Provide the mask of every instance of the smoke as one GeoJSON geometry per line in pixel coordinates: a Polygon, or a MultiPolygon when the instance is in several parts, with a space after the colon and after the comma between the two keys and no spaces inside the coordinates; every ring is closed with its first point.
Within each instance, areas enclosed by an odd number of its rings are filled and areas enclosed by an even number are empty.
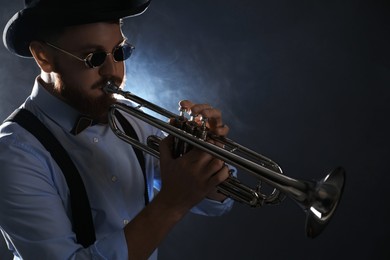
{"type": "MultiPolygon", "coordinates": [[[[187,99],[197,103],[207,103],[223,111],[226,123],[235,125],[235,131],[239,132],[241,127],[250,127],[239,113],[245,111],[245,105],[241,102],[246,99],[247,93],[243,92],[244,87],[251,92],[255,92],[261,83],[253,80],[253,67],[252,61],[258,59],[255,70],[260,71],[258,74],[269,69],[268,65],[263,62],[262,46],[258,46],[258,52],[254,54],[249,42],[239,38],[233,41],[221,38],[221,34],[230,39],[229,33],[240,27],[247,26],[223,19],[212,22],[202,20],[198,11],[200,5],[189,2],[175,8],[171,5],[160,5],[154,9],[152,5],[142,18],[130,19],[125,20],[124,32],[128,38],[136,47],[134,54],[127,63],[127,84],[126,89],[148,100],[172,111],[177,111],[178,100],[187,99]],[[177,8],[183,8],[186,12],[177,12],[177,8]]],[[[261,97],[257,95],[256,99],[258,102],[261,97]]]]}
{"type": "MultiPolygon", "coordinates": [[[[342,252],[356,258],[379,258],[380,253],[386,252],[387,216],[382,210],[384,201],[361,195],[362,191],[380,198],[389,197],[389,190],[374,181],[381,180],[385,184],[388,177],[385,161],[389,154],[388,127],[389,95],[389,45],[390,41],[388,1],[328,1],[233,1],[229,0],[199,1],[166,0],[152,2],[150,7],[143,15],[125,20],[123,29],[130,42],[136,46],[133,56],[126,62],[127,90],[173,112],[177,110],[178,101],[185,98],[200,103],[209,103],[222,110],[226,123],[230,126],[232,139],[280,162],[287,175],[305,179],[321,178],[323,171],[339,164],[347,167],[348,180],[346,196],[340,206],[340,212],[321,239],[309,243],[301,238],[300,233],[286,232],[290,227],[299,225],[284,205],[279,208],[280,212],[246,210],[239,207],[233,214],[221,220],[194,219],[199,226],[184,222],[166,242],[161,251],[161,259],[187,259],[191,250],[193,259],[205,258],[205,254],[211,259],[221,258],[230,259],[244,257],[254,259],[258,257],[258,246],[262,244],[262,257],[277,259],[305,259],[309,255],[318,255],[318,248],[333,248],[337,250],[321,250],[321,259],[333,258],[342,252]],[[232,228],[231,233],[244,238],[242,241],[220,237],[212,239],[213,234],[220,234],[226,231],[226,226],[232,228]],[[200,232],[207,230],[208,239],[200,232]],[[280,250],[280,245],[285,245],[285,250],[280,250]],[[368,207],[364,213],[361,206],[368,207]],[[222,251],[214,248],[229,248],[222,251]],[[204,250],[198,250],[200,243],[204,250]]],[[[3,119],[29,94],[33,78],[37,75],[36,67],[31,59],[21,59],[9,54],[1,44],[0,51],[1,64],[0,71],[0,115],[3,119]]],[[[0,22],[3,26],[14,13],[21,8],[22,1],[2,1],[0,22]]]]}
{"type": "MultiPolygon", "coordinates": [[[[13,110],[19,106],[30,93],[32,85],[32,80],[39,72],[32,59],[26,59],[17,57],[9,52],[4,46],[1,40],[0,49],[0,59],[1,63],[0,70],[0,121],[4,120],[13,110]]],[[[9,1],[1,0],[0,20],[1,36],[3,32],[3,29],[10,18],[19,10],[23,7],[23,1],[9,1]]]]}

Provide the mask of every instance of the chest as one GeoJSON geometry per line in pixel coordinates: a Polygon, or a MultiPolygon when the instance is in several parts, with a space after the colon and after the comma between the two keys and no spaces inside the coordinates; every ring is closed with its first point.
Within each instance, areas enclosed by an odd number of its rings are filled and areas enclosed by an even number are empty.
{"type": "Polygon", "coordinates": [[[144,199],[145,185],[143,173],[136,156],[132,147],[115,136],[112,132],[102,125],[96,127],[92,127],[74,138],[70,138],[64,145],[83,180],[88,195],[95,224],[99,226],[105,226],[110,225],[118,228],[131,219],[143,208],[145,204],[144,199]]]}

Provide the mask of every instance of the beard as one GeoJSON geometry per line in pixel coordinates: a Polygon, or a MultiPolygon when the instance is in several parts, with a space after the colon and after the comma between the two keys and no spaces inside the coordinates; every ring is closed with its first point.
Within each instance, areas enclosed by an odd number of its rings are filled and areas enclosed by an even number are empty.
{"type": "MultiPolygon", "coordinates": [[[[102,89],[102,94],[98,96],[88,95],[88,91],[84,88],[68,84],[59,77],[55,81],[55,87],[56,91],[60,96],[67,103],[77,110],[82,114],[98,120],[102,122],[107,122],[108,118],[107,117],[110,106],[116,102],[116,99],[113,94],[106,94],[102,89]]],[[[91,86],[90,90],[96,91],[97,89],[101,89],[106,83],[109,80],[113,82],[121,82],[117,79],[107,79],[99,82],[91,86]]]]}

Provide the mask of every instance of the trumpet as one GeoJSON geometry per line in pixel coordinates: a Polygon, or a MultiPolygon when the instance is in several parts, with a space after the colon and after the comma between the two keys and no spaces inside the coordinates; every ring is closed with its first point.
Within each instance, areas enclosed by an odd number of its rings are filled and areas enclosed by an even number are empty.
{"type": "MultiPolygon", "coordinates": [[[[115,119],[115,111],[121,111],[141,120],[175,137],[174,146],[181,150],[185,147],[195,147],[204,151],[225,162],[254,176],[258,182],[254,189],[243,183],[237,178],[231,175],[223,182],[217,186],[218,191],[236,201],[256,208],[268,204],[279,204],[286,196],[290,198],[300,206],[306,214],[305,232],[308,237],[314,238],[320,234],[329,222],[339,204],[345,183],[345,171],[343,167],[336,167],[322,179],[317,181],[299,180],[284,175],[280,166],[270,159],[225,137],[216,136],[208,132],[204,122],[200,125],[190,120],[185,120],[182,112],[178,115],[118,87],[115,83],[108,81],[103,88],[106,93],[118,94],[138,105],[133,107],[120,103],[111,104],[108,118],[110,126],[116,136],[135,147],[158,158],[159,154],[158,147],[161,140],[158,136],[149,136],[146,144],[142,143],[136,139],[127,135],[119,128],[115,119]],[[146,108],[179,124],[170,124],[145,112],[140,108],[146,108]],[[262,181],[273,188],[272,194],[264,194],[261,190],[262,181]],[[220,145],[213,144],[207,141],[208,137],[214,140],[220,145]]],[[[185,152],[179,150],[179,154],[185,152]]]]}

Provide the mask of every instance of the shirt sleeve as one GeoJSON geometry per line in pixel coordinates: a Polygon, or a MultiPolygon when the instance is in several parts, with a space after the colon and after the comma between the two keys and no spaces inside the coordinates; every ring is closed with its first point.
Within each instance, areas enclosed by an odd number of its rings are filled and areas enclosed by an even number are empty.
{"type": "Polygon", "coordinates": [[[191,209],[191,212],[199,215],[212,216],[220,216],[225,214],[231,210],[233,206],[234,202],[232,199],[228,198],[223,201],[223,202],[207,199],[202,200],[198,205],[191,209]]]}
{"type": "Polygon", "coordinates": [[[64,178],[58,167],[46,150],[27,132],[22,130],[18,135],[1,133],[0,134],[0,227],[10,249],[12,249],[15,256],[24,259],[127,259],[127,248],[123,230],[117,230],[97,239],[95,243],[86,249],[76,242],[76,235],[72,230],[71,215],[66,182],[58,179],[64,178]],[[29,145],[25,144],[26,138],[30,138],[29,145]],[[59,183],[64,183],[60,187],[59,183]]]}
{"type": "MultiPolygon", "coordinates": [[[[230,198],[225,199],[223,202],[212,200],[206,198],[197,205],[191,209],[191,212],[196,214],[208,216],[220,216],[230,212],[234,204],[234,200],[230,198]]],[[[237,170],[234,166],[228,165],[229,169],[231,172],[232,176],[237,177],[237,170]]]]}

